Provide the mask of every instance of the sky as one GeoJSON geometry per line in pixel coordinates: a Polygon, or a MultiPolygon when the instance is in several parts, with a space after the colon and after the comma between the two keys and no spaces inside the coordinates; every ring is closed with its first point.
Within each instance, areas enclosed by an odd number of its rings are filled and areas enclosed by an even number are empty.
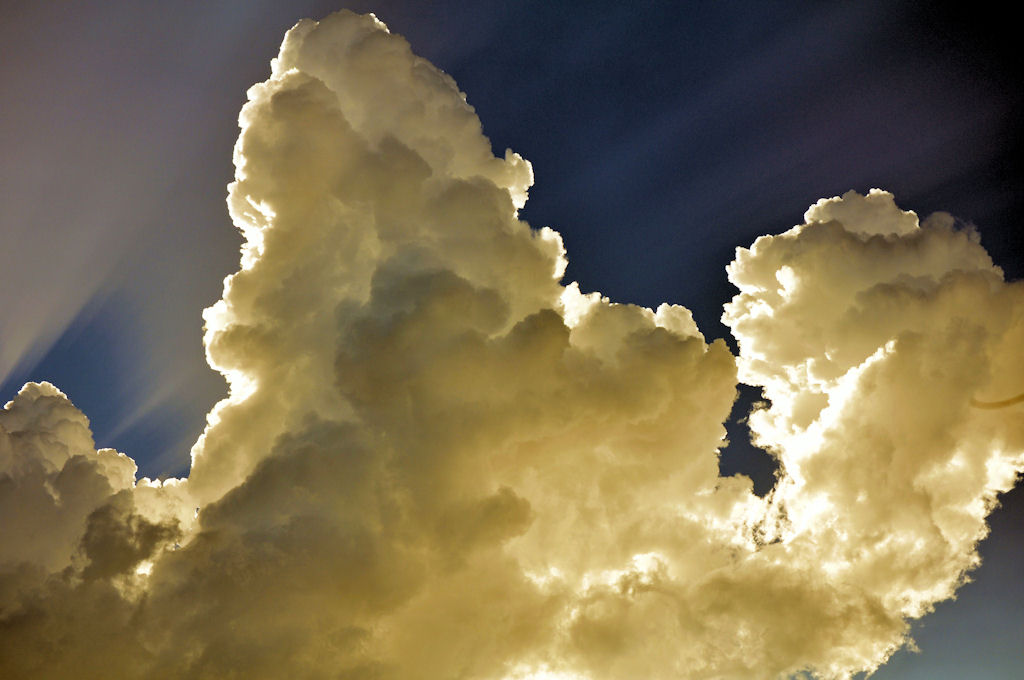
{"type": "MultiPolygon", "coordinates": [[[[911,475],[879,496],[885,519],[836,506],[833,534],[776,520],[783,501],[813,520],[814,456],[833,466],[819,493],[836,500],[864,466],[891,464],[893,479],[923,451],[955,458],[987,430],[1004,443],[1020,440],[1020,407],[993,410],[985,428],[971,420],[965,385],[990,401],[1019,393],[1020,284],[987,299],[957,271],[1021,280],[1020,72],[1011,59],[1009,26],[967,11],[909,3],[483,3],[76,3],[1,4],[0,231],[0,401],[12,400],[26,381],[51,381],[88,417],[96,445],[74,441],[108,478],[109,497],[81,492],[81,508],[48,514],[54,544],[31,543],[0,561],[68,575],[57,590],[17,609],[54,616],[49,601],[81,614],[113,587],[128,613],[148,587],[150,625],[174,631],[172,649],[196,649],[192,668],[215,674],[244,650],[203,627],[189,635],[174,603],[220,593],[235,608],[244,598],[203,571],[219,559],[256,559],[256,536],[309,532],[335,561],[351,558],[343,547],[370,540],[375,555],[421,565],[427,585],[398,570],[366,570],[330,581],[336,597],[363,586],[375,595],[333,623],[353,632],[390,626],[351,667],[352,678],[386,674],[386,660],[423,642],[411,632],[431,605],[464,606],[441,577],[456,567],[502,574],[475,594],[502,592],[518,604],[506,617],[555,625],[554,601],[594,608],[561,648],[506,631],[500,651],[484,638],[474,652],[534,664],[572,658],[563,673],[635,672],[643,645],[674,639],[643,630],[659,613],[569,581],[613,572],[639,589],[670,591],[701,623],[723,665],[700,672],[755,677],[721,645],[740,619],[755,627],[778,595],[753,562],[720,565],[737,603],[723,595],[721,621],[697,593],[677,591],[693,555],[672,552],[662,534],[634,555],[617,555],[630,527],[621,516],[566,525],[551,508],[589,506],[557,482],[571,465],[604,470],[602,508],[634,498],[609,480],[627,470],[588,459],[596,451],[692,450],[693,469],[654,458],[630,473],[660,519],[673,495],[705,493],[728,416],[722,474],[749,473],[756,496],[734,485],[709,496],[743,516],[698,504],[686,507],[710,544],[731,545],[760,507],[792,555],[812,560],[842,532],[869,542],[871,521],[918,539],[913,491],[928,487],[929,502],[974,507],[943,484],[911,475]],[[284,33],[303,17],[319,19],[340,8],[374,13],[418,55],[452,77],[473,110],[464,112],[433,76],[406,94],[402,55],[348,62],[311,38],[294,62],[341,97],[345,125],[317,108],[321,90],[280,77],[268,91],[298,92],[291,108],[249,108],[250,141],[234,147],[248,88],[268,79],[284,33]],[[397,466],[404,502],[451,530],[407,545],[372,539],[391,522],[296,525],[302,493],[275,488],[271,472],[347,516],[368,512],[363,488],[322,490],[294,469],[302,455],[333,470],[328,451],[382,451],[367,435],[390,436],[389,451],[424,450],[397,466]],[[593,382],[548,383],[533,359],[554,341],[535,311],[558,311],[593,382]],[[807,477],[775,491],[774,515],[757,504],[774,482],[771,457],[745,443],[750,404],[767,396],[774,408],[754,423],[761,441],[807,477]],[[502,384],[508,401],[481,392],[476,398],[520,426],[466,431],[470,410],[449,391],[473,393],[480,374],[502,384]],[[433,174],[483,178],[450,193],[414,192],[419,164],[400,150],[413,148],[433,174]],[[109,446],[133,458],[140,477],[185,476],[195,455],[195,477],[179,485],[131,487],[126,460],[95,452],[109,446]],[[395,410],[391,388],[423,373],[421,421],[395,410]],[[585,451],[559,442],[547,415],[557,410],[598,442],[585,451]],[[479,471],[454,434],[502,452],[510,469],[479,471]],[[535,441],[567,449],[564,467],[545,468],[522,451],[535,441]],[[557,281],[620,303],[667,308],[650,317],[586,297],[564,298],[557,281]],[[545,564],[557,542],[586,530],[597,546],[545,564]],[[512,552],[523,563],[564,574],[542,586],[509,572],[512,552]],[[846,228],[810,227],[737,256],[759,237],[832,220],[846,228]],[[493,349],[521,372],[498,376],[480,356],[493,349]],[[659,413],[643,436],[626,432],[646,406],[659,413]],[[630,333],[647,338],[625,359],[609,350],[630,333]],[[727,357],[736,353],[743,387],[735,407],[727,357]],[[899,372],[937,380],[931,388],[899,388],[899,372]],[[930,229],[900,227],[897,207],[914,211],[930,229]],[[494,494],[475,498],[462,484],[471,472],[494,494]],[[791,436],[798,431],[822,436],[811,456],[791,436]],[[507,339],[502,345],[463,345],[467,333],[507,339]],[[792,302],[771,327],[756,311],[792,302]],[[273,146],[282,129],[306,135],[289,148],[273,146]],[[332,172],[342,173],[357,190],[317,183],[332,172]],[[244,236],[248,261],[228,292],[223,279],[237,271],[244,236]],[[791,297],[771,298],[762,271],[791,297]],[[443,313],[447,305],[466,312],[466,328],[443,313]],[[382,226],[365,234],[367,202],[382,226]],[[345,140],[351,126],[376,152],[345,140]],[[674,377],[656,358],[690,367],[674,377]],[[462,516],[487,517],[493,526],[458,523],[462,516]],[[847,392],[893,409],[857,406],[847,392]],[[673,479],[672,495],[645,474],[673,479]],[[823,392],[843,408],[820,411],[823,392]],[[481,182],[510,197],[503,208],[481,182]],[[229,215],[225,185],[238,178],[229,215]],[[807,214],[819,198],[842,197],[807,214]],[[130,571],[147,562],[151,578],[130,571]],[[185,572],[208,575],[182,585],[185,572]]],[[[971,557],[979,522],[944,529],[940,557],[884,579],[851,556],[847,579],[896,619],[940,601],[912,630],[921,653],[898,652],[873,678],[1011,677],[1024,645],[1024,501],[1019,490],[1004,494],[976,568],[955,601],[941,601],[971,557]],[[893,604],[891,587],[913,578],[932,579],[915,600],[893,604]]],[[[856,620],[847,627],[862,645],[802,647],[780,638],[742,658],[768,674],[815,662],[822,672],[868,664],[899,630],[856,620]]],[[[16,455],[50,461],[34,476],[11,468],[3,510],[23,518],[40,498],[30,484],[52,485],[67,462],[48,447],[54,434],[16,455]]],[[[1008,485],[995,464],[963,454],[989,477],[963,474],[963,492],[980,498],[1008,485]]],[[[369,453],[352,464],[366,487],[383,484],[369,453]]],[[[696,662],[682,658],[642,672],[677,677],[696,662]]],[[[449,669],[459,651],[407,658],[449,669]]],[[[11,415],[4,426],[11,433],[52,421],[11,415]]],[[[46,391],[23,399],[50,399],[71,423],[77,411],[46,391]]],[[[312,559],[283,565],[314,580],[321,575],[312,559]]],[[[167,663],[168,646],[143,640],[151,662],[167,663]]],[[[9,640],[38,642],[39,631],[8,627],[9,640]]],[[[344,45],[352,36],[341,26],[323,43],[344,45]]],[[[274,630],[284,639],[302,626],[285,621],[274,630]]],[[[501,677],[492,669],[467,665],[474,677],[501,677]]],[[[49,531],[27,520],[17,536],[49,531]]]]}

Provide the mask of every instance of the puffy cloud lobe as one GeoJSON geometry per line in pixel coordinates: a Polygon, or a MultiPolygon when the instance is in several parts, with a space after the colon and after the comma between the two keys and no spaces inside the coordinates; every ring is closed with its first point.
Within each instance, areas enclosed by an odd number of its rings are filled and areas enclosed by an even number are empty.
{"type": "Polygon", "coordinates": [[[69,566],[91,513],[119,491],[130,488],[134,482],[136,466],[129,458],[110,449],[96,451],[87,418],[72,405],[65,395],[48,383],[26,385],[0,413],[0,504],[4,519],[4,540],[0,542],[0,563],[22,562],[34,565],[48,573],[57,572],[69,566]]]}
{"type": "Polygon", "coordinates": [[[706,344],[687,310],[666,304],[652,312],[558,284],[566,263],[558,234],[517,220],[533,175],[528,162],[510,151],[496,159],[472,109],[451,79],[420,58],[376,19],[343,12],[318,22],[302,21],[287,34],[269,80],[252,88],[242,112],[228,210],[246,238],[240,271],[226,279],[223,299],[205,312],[207,358],[229,379],[230,395],[212,410],[187,480],[135,483],[132,461],[112,451],[95,451],[85,418],[52,386],[28,385],[2,414],[0,510],[14,537],[0,552],[0,669],[6,677],[101,677],[516,678],[773,678],[807,668],[831,679],[875,667],[905,640],[906,621],[949,595],[972,565],[994,494],[1012,484],[1024,445],[1020,421],[1004,410],[974,410],[970,399],[995,399],[1023,381],[1012,354],[1023,338],[1019,284],[1005,284],[974,236],[940,215],[921,226],[883,191],[820,201],[799,227],[740,251],[728,274],[741,290],[724,316],[741,344],[738,361],[721,341],[706,344]],[[783,475],[769,499],[756,498],[747,478],[718,478],[717,457],[735,390],[737,363],[743,381],[764,385],[772,404],[751,416],[757,437],[783,461],[783,475]]]}
{"type": "Polygon", "coordinates": [[[826,569],[833,578],[857,585],[899,616],[919,616],[950,595],[977,560],[973,545],[988,532],[984,520],[998,493],[1010,489],[1021,466],[1024,447],[1020,414],[1009,410],[980,411],[971,401],[1016,393],[1024,382],[1024,371],[1014,357],[1024,337],[1024,288],[1019,282],[1007,284],[980,245],[976,232],[939,213],[918,226],[916,216],[896,209],[891,195],[875,189],[865,197],[853,193],[816,204],[807,212],[805,223],[780,236],[759,238],[749,251],[741,248],[728,273],[742,292],[727,306],[724,318],[740,342],[740,379],[763,386],[772,404],[750,417],[757,439],[777,454],[785,472],[773,496],[773,507],[786,518],[776,523],[774,538],[827,555],[826,569]]]}
{"type": "Polygon", "coordinates": [[[28,383],[0,413],[0,586],[0,673],[5,677],[117,677],[123,656],[120,651],[133,637],[128,623],[142,594],[143,575],[137,573],[180,535],[179,515],[184,507],[180,491],[173,482],[166,485],[144,479],[135,484],[136,465],[126,456],[110,449],[95,449],[87,418],[52,384],[28,383]]]}

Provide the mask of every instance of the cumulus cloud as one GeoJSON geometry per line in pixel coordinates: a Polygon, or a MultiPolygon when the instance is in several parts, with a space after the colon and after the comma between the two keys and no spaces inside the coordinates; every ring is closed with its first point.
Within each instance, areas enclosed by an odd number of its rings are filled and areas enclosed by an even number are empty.
{"type": "Polygon", "coordinates": [[[857,588],[891,616],[916,617],[928,612],[935,602],[948,598],[978,560],[973,546],[988,532],[984,520],[998,493],[1011,488],[1021,467],[1024,432],[1018,412],[974,409],[983,400],[1015,393],[1024,380],[1015,349],[1024,338],[1024,291],[1019,282],[1008,285],[981,246],[976,232],[939,213],[919,224],[915,214],[897,210],[890,194],[874,189],[866,197],[851,193],[812,205],[802,224],[779,236],[760,237],[749,250],[740,249],[728,275],[741,291],[726,308],[724,319],[738,339],[740,380],[763,386],[772,404],[750,416],[755,438],[778,456],[783,473],[772,496],[773,540],[819,559],[829,579],[857,588]]]}
{"type": "Polygon", "coordinates": [[[1015,356],[1024,338],[1024,287],[1005,282],[971,230],[940,214],[920,222],[880,190],[819,201],[796,228],[739,250],[727,274],[740,290],[723,315],[740,344],[736,358],[722,341],[706,342],[686,309],[668,304],[651,311],[560,284],[566,257],[558,234],[517,219],[533,180],[530,164],[510,150],[496,158],[472,108],[451,78],[424,61],[374,17],[341,12],[319,22],[302,21],[287,33],[268,80],[251,88],[242,111],[228,210],[245,237],[240,271],[226,279],[223,299],[205,311],[207,360],[229,380],[230,395],[212,409],[185,480],[136,481],[133,461],[111,450],[96,451],[85,417],[52,385],[28,384],[0,415],[0,673],[5,677],[512,678],[774,678],[805,670],[833,679],[876,667],[906,641],[907,622],[951,595],[973,566],[988,511],[1024,465],[1024,426],[1014,409],[971,406],[1012,398],[1024,380],[1015,356]],[[781,462],[780,479],[769,497],[758,498],[746,477],[719,478],[717,460],[738,380],[763,387],[771,402],[750,416],[754,434],[781,462]]]}

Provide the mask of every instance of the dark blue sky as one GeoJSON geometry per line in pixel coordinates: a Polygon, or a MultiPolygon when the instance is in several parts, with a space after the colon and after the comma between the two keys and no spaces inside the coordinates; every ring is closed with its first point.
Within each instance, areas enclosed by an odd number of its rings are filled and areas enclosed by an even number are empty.
{"type": "MultiPolygon", "coordinates": [[[[32,339],[16,366],[0,377],[0,399],[7,401],[25,379],[48,379],[62,388],[93,421],[98,443],[129,452],[149,475],[184,473],[188,452],[224,382],[203,363],[200,311],[219,297],[222,278],[236,268],[239,241],[223,207],[238,113],[248,86],[265,78],[284,31],[302,16],[319,17],[340,7],[374,12],[419,53],[451,74],[476,108],[497,153],[509,146],[532,162],[537,179],[523,218],[562,232],[570,259],[566,278],[617,300],[653,306],[665,300],[686,305],[707,337],[727,336],[717,317],[733,292],[723,273],[736,247],[795,224],[817,198],[878,186],[893,192],[899,205],[923,215],[942,209],[979,226],[983,243],[1012,279],[1024,276],[1024,249],[1018,225],[1024,210],[1021,165],[1022,81],[1007,17],[985,15],[975,7],[903,2],[801,3],[797,2],[587,3],[529,2],[286,2],[59,3],[6,1],[0,4],[0,149],[0,280],[9,299],[0,306],[0,348],[18,334],[32,339]]],[[[1024,502],[1018,489],[993,518],[994,536],[982,547],[986,563],[956,603],[947,603],[919,626],[920,655],[900,654],[877,678],[1011,677],[1024,647],[1024,502]]],[[[755,470],[758,454],[736,449],[726,462],[737,469],[755,470]]]]}

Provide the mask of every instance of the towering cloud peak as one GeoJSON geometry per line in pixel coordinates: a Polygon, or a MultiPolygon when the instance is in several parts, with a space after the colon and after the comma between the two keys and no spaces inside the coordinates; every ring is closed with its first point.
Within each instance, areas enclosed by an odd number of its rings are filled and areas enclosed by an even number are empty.
{"type": "Polygon", "coordinates": [[[721,340],[706,344],[686,309],[665,304],[653,312],[559,284],[566,262],[558,233],[517,219],[533,177],[528,163],[511,151],[496,159],[472,109],[451,79],[412,52],[377,19],[341,12],[318,23],[303,20],[287,34],[269,80],[253,87],[242,111],[228,210],[245,237],[240,270],[226,280],[223,299],[205,312],[207,358],[230,382],[230,394],[212,410],[187,480],[135,482],[130,458],[94,448],[85,418],[51,385],[27,385],[0,418],[0,527],[0,675],[7,677],[251,677],[480,679],[773,678],[807,669],[832,679],[875,667],[905,640],[906,622],[950,595],[971,566],[995,493],[1012,485],[1024,448],[1021,420],[1004,409],[978,410],[969,401],[1014,393],[1024,378],[1013,359],[1024,334],[1020,284],[1006,284],[973,235],[940,216],[921,225],[880,190],[818,202],[799,227],[740,250],[728,273],[740,291],[724,314],[741,347],[735,358],[721,340]],[[735,393],[737,366],[743,381],[764,386],[772,403],[751,417],[756,436],[782,461],[781,478],[769,498],[756,497],[746,477],[719,478],[716,458],[735,393]]]}
{"type": "Polygon", "coordinates": [[[242,412],[276,413],[254,430],[251,416],[239,417],[225,403],[214,415],[218,423],[195,450],[194,482],[197,488],[210,486],[213,497],[239,482],[268,451],[276,437],[312,413],[336,419],[352,406],[332,380],[339,344],[348,343],[358,317],[374,312],[388,317],[413,311],[412,295],[432,296],[419,286],[431,280],[436,296],[449,296],[452,307],[444,325],[459,333],[472,328],[487,335],[506,330],[527,315],[556,305],[564,263],[560,238],[552,230],[533,231],[515,217],[533,177],[529,163],[509,150],[503,160],[494,157],[472,109],[450,78],[413,54],[403,38],[391,35],[377,19],[341,13],[319,22],[302,21],[288,32],[269,81],[251,88],[240,118],[242,130],[235,151],[237,174],[227,199],[233,219],[246,237],[242,271],[228,279],[223,300],[206,312],[208,357],[231,381],[236,403],[241,392],[258,389],[242,412]],[[208,457],[203,454],[223,442],[226,450],[208,457]],[[250,444],[239,447],[240,435],[250,444]]]}

